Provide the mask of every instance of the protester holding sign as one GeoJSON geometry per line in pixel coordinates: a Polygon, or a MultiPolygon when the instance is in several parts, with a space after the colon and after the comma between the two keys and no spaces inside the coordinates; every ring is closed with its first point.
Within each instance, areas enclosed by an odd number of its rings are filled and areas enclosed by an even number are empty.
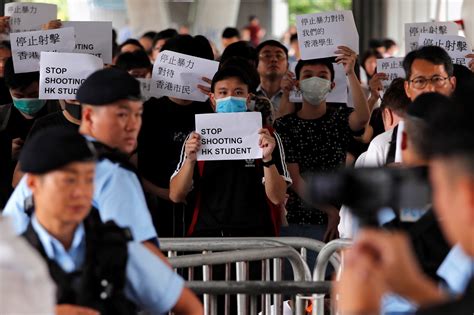
{"type": "MultiPolygon", "coordinates": [[[[194,191],[197,195],[195,205],[195,215],[188,234],[194,236],[272,236],[278,232],[280,216],[278,205],[284,201],[287,186],[291,181],[286,166],[282,144],[277,133],[271,134],[267,128],[253,131],[260,133],[259,144],[263,151],[262,159],[222,161],[197,162],[197,154],[206,130],[198,130],[189,135],[182,147],[181,158],[170,182],[170,199],[176,202],[183,202],[194,186],[194,191]]],[[[249,96],[248,91],[250,79],[246,73],[237,68],[227,67],[219,70],[213,78],[211,100],[214,108],[217,113],[243,112],[247,111],[249,103],[249,96]]]]}
{"type": "MultiPolygon", "coordinates": [[[[144,103],[143,123],[138,140],[138,170],[142,176],[150,209],[155,226],[164,237],[185,236],[183,220],[189,225],[192,208],[183,204],[174,205],[169,199],[169,180],[178,162],[182,144],[188,134],[195,129],[195,114],[210,113],[212,109],[208,101],[195,101],[166,96],[154,96],[144,103]],[[157,148],[165,148],[158,151],[157,148]]],[[[168,40],[164,46],[163,50],[201,58],[208,60],[213,60],[212,48],[209,44],[198,40],[188,35],[180,35],[168,40]]],[[[199,92],[202,98],[208,96],[199,92]]],[[[192,205],[192,197],[188,204],[192,205]]]]}
{"type": "Polygon", "coordinates": [[[282,117],[275,122],[276,130],[281,134],[286,152],[289,170],[294,183],[290,191],[290,197],[287,204],[289,228],[284,231],[291,235],[300,235],[306,233],[305,235],[316,239],[328,241],[337,237],[337,225],[339,221],[339,205],[313,205],[305,201],[306,184],[304,177],[313,172],[334,170],[344,165],[348,145],[354,135],[361,134],[370,117],[369,109],[361,86],[355,74],[354,67],[357,56],[353,50],[341,45],[335,53],[340,55],[335,60],[343,64],[354,99],[355,110],[344,107],[337,109],[327,107],[326,98],[330,90],[334,88],[334,68],[331,60],[327,58],[322,59],[300,60],[295,69],[299,87],[302,91],[303,97],[303,108],[296,113],[282,117]]]}

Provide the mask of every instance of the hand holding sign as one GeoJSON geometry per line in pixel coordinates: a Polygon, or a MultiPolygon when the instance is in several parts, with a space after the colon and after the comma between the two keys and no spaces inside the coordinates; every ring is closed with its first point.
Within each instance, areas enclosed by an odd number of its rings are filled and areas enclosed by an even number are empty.
{"type": "Polygon", "coordinates": [[[281,81],[280,87],[284,94],[288,94],[289,95],[292,90],[296,87],[296,78],[295,74],[291,71],[287,71],[287,72],[283,77],[281,81]]]}
{"type": "Polygon", "coordinates": [[[43,24],[41,28],[43,29],[41,30],[46,30],[57,29],[62,27],[62,23],[60,19],[56,19],[58,20],[52,20],[47,23],[43,24]]]}
{"type": "Polygon", "coordinates": [[[191,161],[196,161],[197,159],[197,154],[200,149],[201,145],[201,137],[198,133],[194,132],[192,132],[185,145],[185,149],[186,159],[190,160],[191,161]]]}
{"type": "Polygon", "coordinates": [[[269,130],[265,128],[263,128],[259,130],[260,139],[259,137],[259,145],[262,150],[263,156],[263,161],[266,162],[270,161],[272,158],[272,154],[275,147],[276,143],[275,139],[271,136],[269,130]]]}
{"type": "Polygon", "coordinates": [[[340,55],[338,56],[337,56],[335,60],[337,64],[343,64],[346,75],[353,74],[355,74],[355,70],[354,68],[356,63],[357,55],[353,50],[346,46],[337,46],[338,50],[337,50],[333,53],[338,54],[340,55]]]}
{"type": "Polygon", "coordinates": [[[370,80],[369,82],[369,86],[371,97],[376,99],[380,98],[380,94],[384,89],[384,85],[381,80],[387,80],[388,78],[387,74],[383,73],[376,73],[370,80]]]}
{"type": "Polygon", "coordinates": [[[469,54],[464,57],[469,58],[470,58],[470,60],[468,64],[468,68],[473,72],[474,72],[474,54],[469,54]]]}

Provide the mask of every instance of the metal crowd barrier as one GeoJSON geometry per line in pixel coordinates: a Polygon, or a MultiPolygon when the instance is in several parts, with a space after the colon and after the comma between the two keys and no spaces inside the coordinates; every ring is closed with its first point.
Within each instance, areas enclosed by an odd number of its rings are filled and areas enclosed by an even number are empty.
{"type": "Polygon", "coordinates": [[[216,295],[226,295],[225,310],[227,315],[229,310],[229,295],[237,294],[237,306],[238,314],[257,314],[257,295],[264,295],[261,305],[262,314],[282,314],[283,310],[282,294],[294,296],[293,307],[295,314],[305,314],[305,300],[321,296],[324,303],[324,295],[330,292],[330,281],[324,282],[324,276],[317,281],[311,281],[311,275],[305,260],[307,249],[323,253],[325,258],[319,254],[315,270],[324,269],[323,276],[329,261],[337,271],[340,265],[340,258],[333,250],[330,254],[327,250],[332,248],[317,240],[295,237],[279,237],[277,238],[192,238],[160,239],[161,249],[167,252],[171,263],[174,268],[188,268],[188,279],[187,286],[197,293],[204,295],[204,306],[205,314],[217,314],[217,303],[216,295]],[[263,281],[247,281],[248,261],[262,261],[263,281]],[[295,277],[295,281],[281,281],[282,273],[282,257],[290,261],[295,277]],[[212,281],[212,265],[225,264],[226,268],[226,281],[212,281]],[[193,281],[193,267],[203,267],[203,281],[193,281]],[[230,281],[230,263],[236,263],[236,281],[230,281]],[[204,254],[192,254],[177,256],[181,252],[201,252],[204,254]],[[272,313],[272,294],[274,308],[272,313]],[[311,297],[306,299],[303,295],[311,297]],[[296,249],[300,251],[299,255],[296,249]]]}

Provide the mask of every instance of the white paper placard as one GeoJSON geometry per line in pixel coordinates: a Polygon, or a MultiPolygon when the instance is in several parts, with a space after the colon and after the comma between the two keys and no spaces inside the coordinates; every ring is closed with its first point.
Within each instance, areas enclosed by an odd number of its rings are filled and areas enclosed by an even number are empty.
{"type": "Polygon", "coordinates": [[[102,21],[68,21],[66,22],[62,22],[63,27],[73,27],[75,31],[75,36],[76,44],[73,52],[78,53],[88,53],[96,56],[102,59],[105,64],[112,64],[112,22],[102,21]]]}
{"type": "Polygon", "coordinates": [[[260,112],[245,112],[243,113],[225,113],[199,114],[195,115],[196,130],[201,136],[201,147],[197,155],[197,160],[231,160],[258,159],[262,159],[262,150],[259,146],[259,136],[258,132],[262,127],[262,117],[260,112]]]}
{"type": "Polygon", "coordinates": [[[158,56],[153,67],[152,78],[154,82],[156,90],[163,96],[168,96],[186,100],[200,101],[202,102],[207,100],[208,96],[202,93],[197,87],[198,83],[207,87],[209,85],[202,80],[203,76],[212,79],[218,69],[219,63],[215,61],[196,57],[170,51],[162,51],[158,56]]]}
{"type": "Polygon", "coordinates": [[[137,79],[140,83],[141,93],[142,99],[145,101],[153,97],[159,98],[164,95],[159,94],[155,87],[154,81],[150,78],[137,78],[137,79]]]}
{"type": "Polygon", "coordinates": [[[39,71],[40,67],[39,65],[40,55],[41,51],[69,52],[73,51],[75,44],[73,28],[63,28],[61,29],[56,29],[43,31],[39,31],[15,33],[11,33],[10,38],[11,36],[12,57],[14,65],[15,73],[19,73],[39,71]]]}
{"type": "Polygon", "coordinates": [[[465,58],[466,55],[471,53],[471,48],[465,37],[454,35],[444,35],[424,34],[419,36],[419,46],[437,46],[445,49],[450,56],[454,64],[459,64],[467,66],[469,59],[465,58]]]}
{"type": "Polygon", "coordinates": [[[405,49],[407,53],[414,50],[418,49],[420,35],[425,34],[450,35],[458,35],[458,26],[453,22],[428,22],[424,23],[405,23],[405,49]]]}
{"type": "MultiPolygon", "coordinates": [[[[345,74],[344,66],[340,64],[333,63],[334,68],[335,72],[335,86],[333,90],[328,94],[326,101],[330,103],[348,103],[348,83],[347,78],[345,74]]],[[[303,101],[301,91],[295,87],[290,93],[290,97],[289,98],[290,102],[296,103],[300,103],[303,101]]]]}
{"type": "Polygon", "coordinates": [[[384,90],[391,84],[394,79],[399,78],[405,78],[405,72],[403,68],[403,58],[384,58],[382,59],[377,59],[377,73],[384,73],[388,76],[387,80],[382,80],[382,85],[383,83],[384,90]]]}
{"type": "Polygon", "coordinates": [[[98,70],[103,69],[103,60],[89,54],[67,53],[47,52],[41,52],[40,67],[40,72],[39,99],[76,99],[76,94],[79,87],[85,80],[91,74],[98,70]]]}
{"type": "Polygon", "coordinates": [[[401,163],[403,162],[402,151],[402,143],[404,127],[404,122],[403,120],[399,122],[397,132],[397,136],[396,149],[394,162],[397,163],[401,163]]]}
{"type": "Polygon", "coordinates": [[[32,31],[41,30],[41,25],[57,19],[57,5],[53,4],[41,3],[16,2],[6,3],[4,8],[5,16],[10,16],[10,33],[32,31]]]}
{"type": "Polygon", "coordinates": [[[301,55],[301,59],[305,60],[318,58],[331,57],[336,55],[337,46],[343,45],[349,47],[358,54],[359,52],[359,37],[353,17],[352,11],[335,11],[301,15],[296,16],[298,39],[301,55]]]}

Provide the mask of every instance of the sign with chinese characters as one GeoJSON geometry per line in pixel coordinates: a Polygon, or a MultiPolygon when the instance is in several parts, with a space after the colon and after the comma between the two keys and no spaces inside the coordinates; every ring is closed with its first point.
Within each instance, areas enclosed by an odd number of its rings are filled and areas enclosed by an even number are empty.
{"type": "Polygon", "coordinates": [[[447,35],[458,35],[458,26],[453,22],[428,22],[426,23],[405,23],[405,50],[408,52],[418,49],[420,35],[424,34],[447,35]]]}
{"type": "Polygon", "coordinates": [[[386,58],[382,59],[377,59],[377,73],[384,73],[388,76],[387,80],[382,80],[382,85],[383,83],[384,90],[391,84],[394,79],[399,78],[405,78],[405,72],[403,68],[403,58],[386,58]]]}
{"type": "Polygon", "coordinates": [[[263,154],[262,150],[259,146],[259,136],[258,132],[262,127],[262,117],[260,112],[246,112],[242,113],[225,113],[199,114],[195,115],[196,132],[201,135],[201,147],[197,154],[198,161],[209,160],[233,160],[256,159],[261,159],[263,154]]]}
{"type": "Polygon", "coordinates": [[[162,96],[156,90],[154,82],[151,78],[138,78],[136,79],[140,82],[142,101],[146,101],[152,97],[154,97],[158,98],[162,96]]]}
{"type": "Polygon", "coordinates": [[[301,55],[301,59],[305,60],[318,58],[331,57],[336,55],[337,46],[346,46],[350,48],[358,54],[359,50],[359,37],[353,17],[352,11],[335,11],[312,14],[300,15],[296,16],[298,39],[301,55]]]}
{"type": "Polygon", "coordinates": [[[10,16],[10,33],[20,32],[40,30],[42,24],[48,23],[49,21],[57,19],[57,5],[53,4],[41,3],[15,2],[6,3],[4,8],[5,16],[10,16]]]}
{"type": "Polygon", "coordinates": [[[74,50],[75,53],[88,53],[96,56],[102,59],[107,64],[112,64],[112,22],[100,21],[101,22],[93,21],[69,21],[67,22],[62,22],[63,27],[73,27],[75,31],[75,38],[76,44],[74,50]]]}
{"type": "Polygon", "coordinates": [[[200,101],[202,102],[207,100],[208,96],[202,93],[197,87],[198,84],[208,86],[206,82],[202,80],[202,77],[212,79],[218,68],[219,63],[215,61],[210,60],[187,55],[171,51],[162,51],[159,55],[154,64],[152,75],[156,90],[163,96],[168,96],[186,100],[200,101]]]}
{"type": "Polygon", "coordinates": [[[39,65],[40,55],[41,51],[48,51],[71,52],[74,48],[75,43],[74,38],[74,32],[73,28],[65,28],[52,30],[15,33],[11,34],[12,57],[14,65],[15,73],[19,73],[39,71],[40,67],[39,65]]]}
{"type": "Polygon", "coordinates": [[[89,54],[71,53],[41,52],[40,71],[39,99],[75,99],[78,88],[85,80],[91,74],[98,70],[103,69],[103,60],[89,54]]]}
{"type": "Polygon", "coordinates": [[[73,51],[75,44],[73,27],[52,30],[14,33],[10,34],[11,47],[15,73],[19,73],[39,71],[40,67],[39,65],[40,55],[41,51],[71,52],[73,51]]]}
{"type": "MultiPolygon", "coordinates": [[[[330,103],[348,103],[348,84],[347,79],[343,65],[334,63],[333,64],[335,72],[335,81],[334,79],[335,86],[333,90],[327,95],[326,101],[330,103]]],[[[303,101],[301,91],[295,87],[290,93],[289,100],[294,103],[300,103],[303,101]]],[[[290,65],[291,71],[294,72],[295,65],[290,65]]]]}
{"type": "Polygon", "coordinates": [[[452,60],[453,64],[458,64],[462,65],[467,66],[469,61],[464,57],[472,52],[471,47],[467,42],[465,37],[453,35],[444,35],[424,34],[419,36],[419,46],[437,46],[445,49],[450,56],[452,60]]]}

